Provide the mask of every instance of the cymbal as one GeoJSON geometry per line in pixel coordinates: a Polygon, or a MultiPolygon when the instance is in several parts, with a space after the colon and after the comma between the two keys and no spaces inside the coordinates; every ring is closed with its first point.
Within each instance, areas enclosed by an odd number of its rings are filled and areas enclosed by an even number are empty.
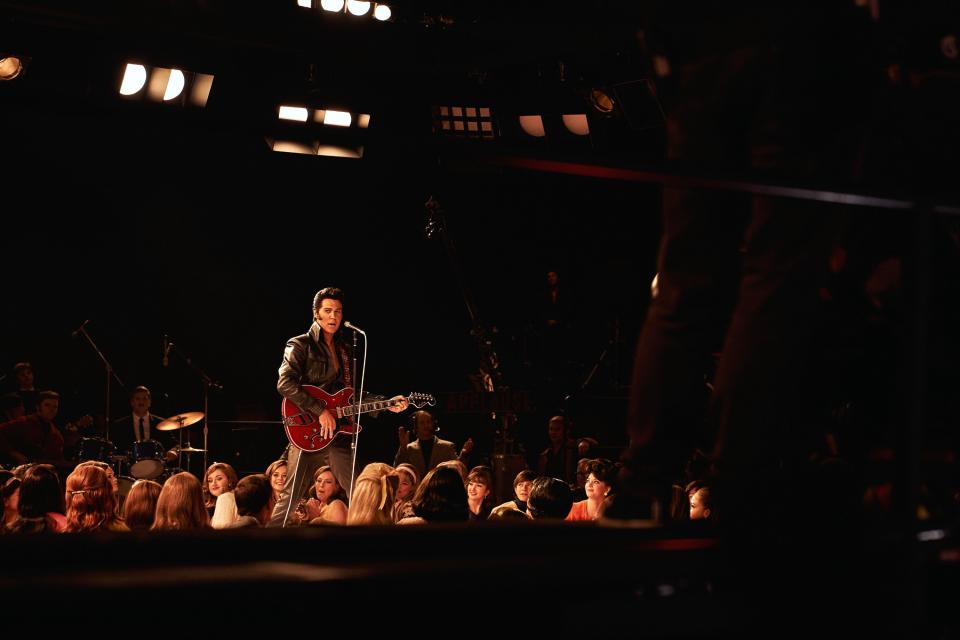
{"type": "Polygon", "coordinates": [[[208,450],[198,448],[188,447],[178,448],[178,452],[185,453],[194,453],[205,452],[208,450]]]}
{"type": "Polygon", "coordinates": [[[197,412],[186,412],[166,419],[156,425],[155,428],[160,431],[170,431],[179,429],[193,424],[201,420],[204,416],[203,412],[195,411],[197,412]]]}

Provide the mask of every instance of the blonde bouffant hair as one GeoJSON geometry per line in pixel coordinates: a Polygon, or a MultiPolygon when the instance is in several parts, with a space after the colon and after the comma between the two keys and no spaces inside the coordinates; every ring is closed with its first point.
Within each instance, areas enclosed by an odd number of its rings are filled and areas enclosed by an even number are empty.
{"type": "Polygon", "coordinates": [[[399,477],[390,465],[383,463],[371,463],[365,467],[355,482],[346,524],[350,525],[393,524],[393,511],[397,487],[399,482],[399,477]]]}

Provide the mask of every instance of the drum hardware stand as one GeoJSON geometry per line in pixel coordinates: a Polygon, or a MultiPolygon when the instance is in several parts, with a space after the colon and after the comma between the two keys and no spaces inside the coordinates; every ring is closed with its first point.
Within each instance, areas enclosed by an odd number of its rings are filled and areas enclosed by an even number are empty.
{"type": "MultiPolygon", "coordinates": [[[[166,335],[167,341],[167,349],[179,355],[181,359],[195,371],[200,378],[204,385],[203,430],[203,464],[204,474],[207,467],[208,437],[209,397],[210,390],[223,390],[223,385],[214,380],[203,370],[198,366],[166,335]]],[[[190,444],[188,433],[187,440],[187,447],[192,448],[190,444]]],[[[188,452],[188,469],[190,462],[189,455],[193,452],[188,452]]],[[[180,463],[182,463],[182,451],[180,463]]]]}
{"type": "Polygon", "coordinates": [[[75,338],[79,335],[83,335],[104,364],[106,373],[105,388],[104,437],[108,442],[110,439],[109,431],[110,427],[111,395],[111,380],[115,379],[121,389],[126,390],[125,385],[119,377],[109,361],[98,347],[85,328],[91,320],[85,320],[78,329],[71,334],[75,338]]]}

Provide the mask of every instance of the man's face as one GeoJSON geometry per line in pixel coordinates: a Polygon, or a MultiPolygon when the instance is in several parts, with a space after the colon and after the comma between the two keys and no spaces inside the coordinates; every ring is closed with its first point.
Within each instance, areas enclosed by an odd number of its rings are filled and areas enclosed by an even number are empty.
{"type": "Polygon", "coordinates": [[[131,398],[130,402],[133,412],[138,415],[143,415],[149,412],[151,404],[151,397],[149,393],[141,391],[134,394],[131,398]]]}
{"type": "Polygon", "coordinates": [[[419,413],[416,417],[415,428],[418,439],[424,440],[428,440],[433,437],[434,429],[433,419],[431,415],[427,413],[419,413]]]}
{"type": "Polygon", "coordinates": [[[549,286],[557,286],[559,278],[557,273],[553,271],[547,272],[547,281],[549,286]]]}
{"type": "Polygon", "coordinates": [[[31,389],[34,384],[34,374],[32,368],[23,368],[16,372],[15,377],[19,388],[24,389],[31,389]]]}
{"type": "Polygon", "coordinates": [[[578,462],[576,470],[576,479],[578,487],[584,487],[588,476],[588,471],[589,459],[583,459],[578,462]]]}
{"type": "Polygon", "coordinates": [[[48,421],[52,421],[57,415],[59,407],[59,400],[55,399],[45,399],[39,403],[37,412],[41,419],[48,421]]]}
{"type": "Polygon", "coordinates": [[[523,502],[527,501],[533,482],[528,480],[525,480],[518,483],[515,488],[515,492],[518,499],[523,502]]]}
{"type": "Polygon", "coordinates": [[[321,302],[314,317],[315,320],[326,334],[332,336],[339,328],[343,318],[343,304],[338,300],[324,298],[321,302]]]}

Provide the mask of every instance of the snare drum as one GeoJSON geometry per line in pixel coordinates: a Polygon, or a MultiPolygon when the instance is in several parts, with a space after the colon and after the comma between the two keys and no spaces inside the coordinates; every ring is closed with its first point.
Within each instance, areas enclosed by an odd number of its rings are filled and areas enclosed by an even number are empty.
{"type": "Polygon", "coordinates": [[[79,444],[77,457],[79,462],[92,460],[110,463],[115,447],[111,441],[101,438],[82,437],[79,444]]]}
{"type": "Polygon", "coordinates": [[[164,449],[162,444],[155,440],[146,440],[133,443],[131,452],[130,475],[138,479],[154,479],[160,476],[164,471],[165,466],[164,459],[164,449]]]}

